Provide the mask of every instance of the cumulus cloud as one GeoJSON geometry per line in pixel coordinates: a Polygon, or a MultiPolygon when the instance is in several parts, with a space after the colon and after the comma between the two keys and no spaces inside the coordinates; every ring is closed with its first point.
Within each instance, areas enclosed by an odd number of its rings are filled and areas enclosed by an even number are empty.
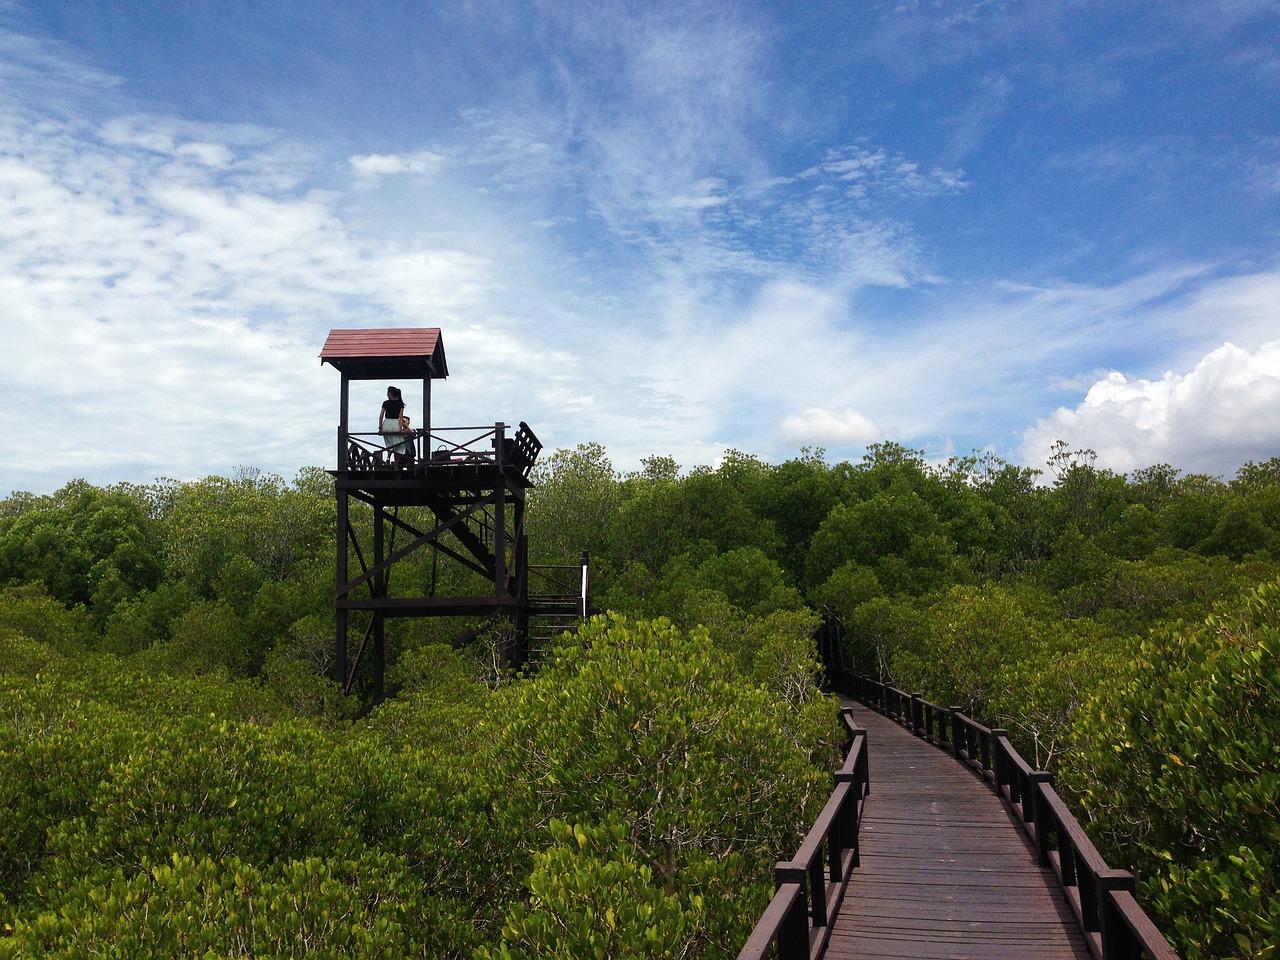
{"type": "Polygon", "coordinates": [[[782,419],[780,427],[786,441],[802,445],[826,444],[851,445],[865,445],[883,437],[883,433],[874,422],[854,408],[825,409],[818,407],[811,407],[782,419]]]}
{"type": "Polygon", "coordinates": [[[1090,448],[1098,453],[1098,465],[1122,472],[1167,462],[1186,471],[1228,476],[1243,462],[1260,457],[1259,450],[1280,456],[1280,341],[1271,341],[1252,351],[1227,343],[1209,353],[1188,373],[1167,372],[1160,380],[1132,379],[1115,370],[1093,384],[1082,403],[1072,409],[1060,408],[1024,434],[1023,461],[1043,463],[1052,444],[1061,438],[1074,448],[1090,448]]]}

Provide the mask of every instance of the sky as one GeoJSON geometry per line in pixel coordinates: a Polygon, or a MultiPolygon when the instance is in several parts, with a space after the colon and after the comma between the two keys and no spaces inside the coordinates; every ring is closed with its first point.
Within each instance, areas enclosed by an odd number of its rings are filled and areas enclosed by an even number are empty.
{"type": "MultiPolygon", "coordinates": [[[[936,462],[978,451],[1041,468],[1054,441],[1097,452],[1097,465],[1122,473],[1157,464],[1229,478],[1242,463],[1280,456],[1280,3],[1275,0],[822,0],[786,5],[764,0],[419,0],[0,0],[0,491],[52,492],[76,477],[98,485],[231,475],[247,467],[292,479],[302,467],[335,465],[340,375],[317,357],[330,328],[440,327],[451,376],[432,388],[434,426],[528,422],[548,450],[600,442],[621,471],[661,454],[690,469],[736,450],[775,464],[820,447],[829,462],[860,459],[872,443],[899,443],[936,462]]],[[[351,429],[375,431],[385,383],[354,384],[351,429]]],[[[402,384],[411,410],[420,403],[420,383],[402,384]]]]}

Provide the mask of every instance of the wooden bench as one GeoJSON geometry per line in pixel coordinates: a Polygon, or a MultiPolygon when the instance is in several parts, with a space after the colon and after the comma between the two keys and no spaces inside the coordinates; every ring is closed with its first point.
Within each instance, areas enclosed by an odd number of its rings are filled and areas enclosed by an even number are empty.
{"type": "Polygon", "coordinates": [[[500,462],[504,466],[515,467],[523,476],[527,478],[542,448],[542,444],[525,421],[521,421],[514,437],[503,439],[500,462]]]}

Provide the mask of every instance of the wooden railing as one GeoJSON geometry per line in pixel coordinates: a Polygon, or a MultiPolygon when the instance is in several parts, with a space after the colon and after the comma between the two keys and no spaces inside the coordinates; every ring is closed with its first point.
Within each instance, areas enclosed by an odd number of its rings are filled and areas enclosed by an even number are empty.
{"type": "Polygon", "coordinates": [[[778,960],[812,960],[823,955],[830,935],[830,927],[841,904],[853,870],[859,865],[859,835],[863,800],[870,793],[865,731],[855,728],[849,710],[841,713],[848,737],[845,761],[835,775],[836,787],[793,858],[775,866],[776,892],[740,954],[738,960],[760,960],[776,945],[778,960]]]}
{"type": "Polygon", "coordinates": [[[1110,868],[1056,791],[1051,773],[1032,769],[1012,745],[1005,730],[988,728],[968,717],[957,707],[944,708],[891,686],[860,675],[845,673],[833,679],[848,695],[901,724],[920,737],[946,749],[988,782],[1004,799],[1035,846],[1040,864],[1052,868],[1095,957],[1105,960],[1177,960],[1176,952],[1137,902],[1134,877],[1127,871],[1110,868]]]}
{"type": "Polygon", "coordinates": [[[357,471],[400,469],[411,464],[429,467],[488,464],[515,468],[527,476],[543,445],[523,421],[513,435],[508,435],[509,425],[500,422],[490,426],[436,428],[430,431],[415,429],[405,433],[355,432],[339,431],[339,470],[357,471]]]}

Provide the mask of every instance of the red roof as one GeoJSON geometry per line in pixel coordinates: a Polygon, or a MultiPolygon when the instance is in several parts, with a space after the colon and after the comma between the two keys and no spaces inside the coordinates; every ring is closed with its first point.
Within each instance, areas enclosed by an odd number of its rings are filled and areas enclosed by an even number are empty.
{"type": "Polygon", "coordinates": [[[320,356],[322,363],[327,362],[354,379],[378,379],[386,377],[442,379],[448,375],[442,340],[439,328],[369,328],[363,329],[331,329],[320,356]]]}

